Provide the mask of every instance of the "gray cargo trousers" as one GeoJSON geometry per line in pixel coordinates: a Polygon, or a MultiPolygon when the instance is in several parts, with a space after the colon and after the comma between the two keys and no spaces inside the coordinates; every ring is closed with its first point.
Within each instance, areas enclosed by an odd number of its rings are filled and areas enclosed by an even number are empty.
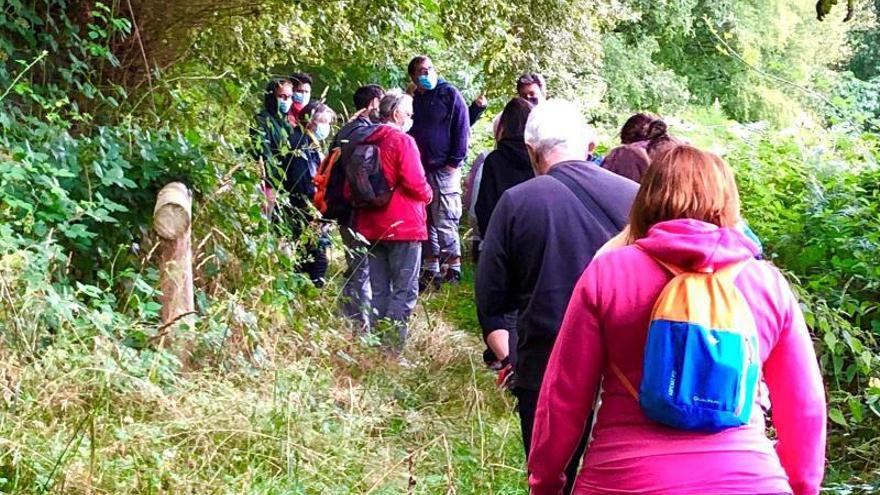
{"type": "Polygon", "coordinates": [[[428,172],[427,179],[433,190],[433,200],[428,209],[428,231],[429,237],[424,246],[424,258],[436,257],[442,261],[461,256],[461,248],[459,234],[459,225],[462,213],[461,182],[461,168],[444,167],[438,170],[428,172]]]}

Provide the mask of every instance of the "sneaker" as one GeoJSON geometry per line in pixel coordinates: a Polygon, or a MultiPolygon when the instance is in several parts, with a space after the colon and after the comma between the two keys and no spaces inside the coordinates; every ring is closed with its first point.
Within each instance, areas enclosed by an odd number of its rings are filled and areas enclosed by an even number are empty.
{"type": "Polygon", "coordinates": [[[460,270],[448,269],[445,274],[443,278],[443,282],[453,284],[451,285],[456,285],[460,283],[462,279],[462,275],[460,270]]]}
{"type": "Polygon", "coordinates": [[[428,271],[423,271],[421,276],[419,280],[419,292],[421,293],[431,289],[435,290],[439,290],[441,286],[442,279],[438,272],[428,271]]]}

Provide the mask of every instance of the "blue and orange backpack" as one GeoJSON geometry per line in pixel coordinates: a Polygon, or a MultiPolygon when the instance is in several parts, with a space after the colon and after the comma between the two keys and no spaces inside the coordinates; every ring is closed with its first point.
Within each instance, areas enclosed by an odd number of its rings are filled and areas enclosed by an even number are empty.
{"type": "Polygon", "coordinates": [[[735,263],[712,273],[689,272],[654,259],[675,276],[664,288],[653,308],[644,352],[643,375],[638,392],[615,364],[610,362],[611,369],[638,402],[645,415],[655,421],[678,429],[711,432],[748,424],[759,387],[761,363],[758,349],[757,330],[750,307],[734,282],[739,273],[751,260],[735,263]]]}

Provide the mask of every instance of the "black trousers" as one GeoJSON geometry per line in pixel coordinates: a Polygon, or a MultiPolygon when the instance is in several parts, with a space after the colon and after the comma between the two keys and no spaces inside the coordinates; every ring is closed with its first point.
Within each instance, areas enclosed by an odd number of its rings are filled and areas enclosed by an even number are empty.
{"type": "MultiPolygon", "coordinates": [[[[516,388],[512,391],[518,400],[518,411],[521,422],[522,435],[526,456],[528,458],[538,398],[538,391],[521,388],[516,388]]],[[[589,428],[585,428],[584,433],[573,456],[566,469],[566,483],[562,493],[565,495],[570,495],[572,491],[589,436],[589,428]]],[[[592,423],[592,412],[587,421],[588,425],[592,423]]]]}
{"type": "Polygon", "coordinates": [[[324,286],[325,282],[325,277],[328,270],[328,260],[326,252],[326,247],[319,245],[308,249],[306,253],[306,259],[297,265],[297,272],[307,274],[316,288],[320,288],[324,286]]]}
{"type": "Polygon", "coordinates": [[[314,229],[315,225],[307,213],[307,208],[303,205],[299,207],[288,205],[275,211],[273,218],[277,225],[284,221],[289,231],[288,235],[292,241],[303,242],[299,247],[300,255],[294,267],[295,272],[306,274],[317,288],[323,287],[329,264],[327,254],[327,249],[331,243],[329,234],[324,224],[318,223],[314,238],[303,239],[304,231],[314,229]]]}

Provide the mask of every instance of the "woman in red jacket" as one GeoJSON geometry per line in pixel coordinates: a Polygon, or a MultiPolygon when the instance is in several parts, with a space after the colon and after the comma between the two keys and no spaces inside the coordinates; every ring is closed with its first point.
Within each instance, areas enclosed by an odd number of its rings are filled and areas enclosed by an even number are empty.
{"type": "Polygon", "coordinates": [[[584,461],[575,485],[575,494],[639,494],[690,495],[777,494],[816,495],[823,479],[826,422],[824,390],[812,342],[798,303],[784,277],[769,263],[752,259],[760,249],[736,227],[740,218],[738,194],[731,169],[717,156],[680,144],[658,157],[649,167],[630,213],[630,232],[635,244],[615,249],[593,259],[575,287],[541,387],[529,460],[531,494],[558,495],[564,483],[564,470],[582,434],[598,389],[601,401],[584,461]],[[673,275],[661,263],[690,272],[713,272],[738,263],[746,263],[733,282],[753,314],[757,334],[759,363],[769,391],[776,442],[769,440],[757,393],[748,424],[711,433],[677,429],[654,422],[645,415],[633,393],[642,381],[644,348],[653,305],[673,275]]]}
{"type": "Polygon", "coordinates": [[[356,209],[354,220],[355,229],[371,243],[369,260],[374,324],[379,319],[389,319],[398,329],[399,337],[397,342],[390,346],[396,354],[401,351],[407,337],[407,321],[415,306],[418,294],[418,278],[421,261],[421,242],[428,239],[426,206],[432,201],[432,190],[426,179],[415,140],[406,133],[412,124],[412,97],[399,91],[388,91],[380,102],[381,125],[362,143],[377,145],[385,178],[392,189],[390,201],[382,207],[356,209]]]}

